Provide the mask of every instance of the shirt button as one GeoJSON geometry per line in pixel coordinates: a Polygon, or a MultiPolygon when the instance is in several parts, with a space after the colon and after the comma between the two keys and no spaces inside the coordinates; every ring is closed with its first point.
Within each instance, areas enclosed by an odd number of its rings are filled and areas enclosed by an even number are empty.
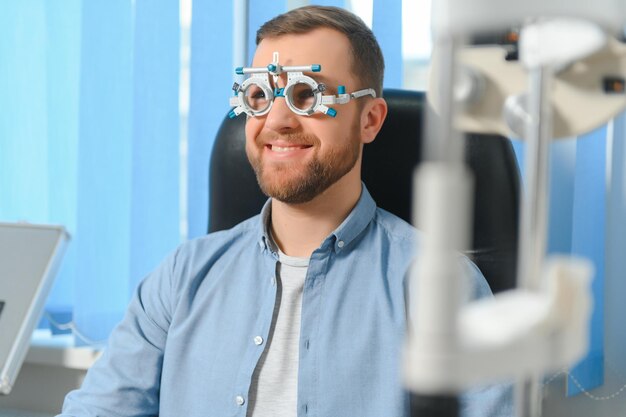
{"type": "Polygon", "coordinates": [[[343,242],[345,241],[340,240],[337,244],[339,248],[343,248],[345,243],[343,242]]]}
{"type": "Polygon", "coordinates": [[[240,395],[236,396],[235,400],[237,404],[237,405],[241,406],[244,405],[245,401],[244,397],[240,395]]]}
{"type": "Polygon", "coordinates": [[[256,336],[254,339],[255,346],[256,345],[261,345],[263,342],[263,338],[260,336],[256,336]]]}

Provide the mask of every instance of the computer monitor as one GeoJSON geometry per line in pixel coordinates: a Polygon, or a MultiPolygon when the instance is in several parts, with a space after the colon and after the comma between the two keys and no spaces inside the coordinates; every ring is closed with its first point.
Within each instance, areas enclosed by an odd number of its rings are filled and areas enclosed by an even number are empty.
{"type": "Polygon", "coordinates": [[[23,223],[0,223],[0,394],[9,394],[28,350],[32,332],[36,327],[41,315],[54,278],[59,267],[69,236],[62,226],[48,226],[23,223]]]}

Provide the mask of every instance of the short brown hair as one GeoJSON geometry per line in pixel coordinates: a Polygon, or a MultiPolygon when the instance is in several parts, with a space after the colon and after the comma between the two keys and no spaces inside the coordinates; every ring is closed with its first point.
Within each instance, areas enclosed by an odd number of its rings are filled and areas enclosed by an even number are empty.
{"type": "Polygon", "coordinates": [[[372,88],[376,91],[377,97],[381,98],[384,72],[384,59],[379,45],[373,33],[359,17],[348,11],[337,7],[319,6],[307,6],[294,9],[278,16],[268,21],[259,28],[256,35],[256,42],[257,46],[263,39],[289,34],[304,34],[318,28],[331,28],[343,33],[349,40],[352,56],[352,62],[351,71],[362,84],[359,88],[372,88]]]}

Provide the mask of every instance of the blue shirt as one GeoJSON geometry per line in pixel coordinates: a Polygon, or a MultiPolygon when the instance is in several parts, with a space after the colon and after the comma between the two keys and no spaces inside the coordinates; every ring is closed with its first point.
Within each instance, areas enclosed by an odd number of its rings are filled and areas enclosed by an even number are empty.
{"type": "MultiPolygon", "coordinates": [[[[276,272],[278,257],[270,244],[267,227],[270,211],[269,201],[260,214],[229,230],[219,232],[185,243],[140,284],[122,321],[113,332],[101,359],[90,369],[81,388],[67,395],[61,417],[118,416],[205,417],[245,417],[252,376],[269,336],[276,295],[276,272]]],[[[401,383],[401,353],[406,329],[405,280],[416,246],[416,230],[401,219],[377,207],[365,186],[355,208],[340,226],[312,253],[305,282],[302,304],[298,383],[298,417],[407,417],[410,401],[401,383]]],[[[510,393],[507,387],[494,386],[464,396],[463,404],[465,416],[502,416],[511,414],[510,393]]],[[[477,268],[463,256],[463,262],[476,298],[491,293],[477,268]]]]}

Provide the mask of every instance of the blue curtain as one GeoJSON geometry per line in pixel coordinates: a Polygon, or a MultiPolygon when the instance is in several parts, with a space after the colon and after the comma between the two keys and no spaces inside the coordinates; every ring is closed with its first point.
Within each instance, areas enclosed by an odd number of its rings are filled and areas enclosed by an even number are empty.
{"type": "Polygon", "coordinates": [[[124,312],[132,287],[179,243],[179,153],[178,130],[179,39],[178,2],[166,0],[67,0],[60,2],[27,0],[2,3],[0,11],[0,106],[0,219],[6,221],[26,220],[32,222],[64,224],[73,237],[47,307],[49,312],[63,313],[64,320],[72,316],[78,332],[88,340],[103,341],[124,312]]]}
{"type": "MultiPolygon", "coordinates": [[[[47,107],[49,95],[47,81],[46,6],[44,1],[29,0],[22,2],[5,2],[0,13],[0,95],[0,169],[0,216],[6,220],[25,220],[42,221],[51,216],[48,180],[49,176],[54,168],[49,164],[48,119],[47,107]],[[21,174],[17,180],[15,173],[21,174]]],[[[50,101],[54,101],[54,97],[50,97],[50,101]]]]}
{"type": "MultiPolygon", "coordinates": [[[[78,116],[78,89],[80,46],[80,4],[78,0],[65,2],[61,8],[42,0],[27,0],[22,2],[4,2],[0,9],[0,110],[0,219],[4,221],[27,221],[35,223],[56,223],[65,225],[73,236],[76,231],[78,116]]],[[[74,285],[76,246],[70,245],[50,299],[49,308],[67,310],[71,308],[75,293],[74,285]]]]}
{"type": "Polygon", "coordinates": [[[287,10],[287,4],[285,0],[280,1],[254,0],[249,0],[248,40],[248,65],[251,64],[256,47],[256,31],[265,22],[287,10]]]}
{"type": "Polygon", "coordinates": [[[402,33],[402,1],[373,0],[373,18],[372,29],[382,49],[385,61],[386,70],[385,68],[384,88],[401,88],[403,83],[402,33]]]}
{"type": "Polygon", "coordinates": [[[188,159],[188,234],[190,238],[206,234],[208,227],[208,182],[210,154],[219,125],[228,111],[228,98],[231,94],[234,70],[232,66],[232,29],[233,13],[232,2],[216,2],[212,0],[193,0],[193,7],[191,37],[191,75],[189,121],[188,159]]]}
{"type": "MultiPolygon", "coordinates": [[[[589,390],[603,384],[604,378],[604,298],[605,268],[606,210],[607,181],[606,174],[607,130],[604,126],[580,137],[558,140],[552,143],[550,149],[550,196],[548,241],[547,250],[549,254],[561,254],[581,256],[592,261],[595,269],[595,274],[592,287],[594,304],[590,331],[591,335],[588,355],[575,367],[570,371],[572,382],[574,378],[578,383],[568,383],[567,388],[568,396],[580,393],[582,389],[589,390]]],[[[513,141],[520,166],[524,172],[524,144],[518,141],[513,141]]]]}

